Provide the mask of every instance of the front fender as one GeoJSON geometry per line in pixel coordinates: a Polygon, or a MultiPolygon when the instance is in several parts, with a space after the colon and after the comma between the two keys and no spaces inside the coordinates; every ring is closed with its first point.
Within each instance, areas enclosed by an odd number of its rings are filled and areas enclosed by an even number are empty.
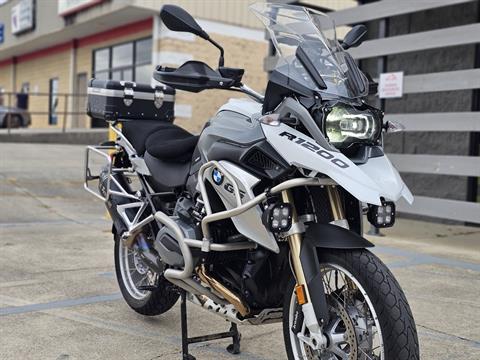
{"type": "Polygon", "coordinates": [[[353,232],[335,225],[327,224],[312,224],[307,229],[301,246],[300,257],[304,273],[305,279],[309,292],[312,304],[318,321],[325,323],[329,319],[328,306],[326,299],[319,259],[318,258],[317,248],[336,249],[358,249],[371,247],[375,246],[364,238],[353,232]]]}
{"type": "Polygon", "coordinates": [[[353,232],[344,228],[330,224],[311,224],[307,229],[304,238],[303,244],[311,249],[316,248],[341,249],[359,249],[373,247],[375,245],[364,238],[353,232]]]}

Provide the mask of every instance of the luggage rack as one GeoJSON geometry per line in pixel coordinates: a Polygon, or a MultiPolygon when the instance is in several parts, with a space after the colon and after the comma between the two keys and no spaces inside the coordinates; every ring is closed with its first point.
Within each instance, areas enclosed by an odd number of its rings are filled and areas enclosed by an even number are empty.
{"type": "Polygon", "coordinates": [[[96,146],[87,146],[85,156],[85,168],[84,189],[104,202],[108,201],[111,195],[115,195],[128,198],[139,201],[139,198],[127,192],[112,175],[112,173],[132,173],[134,169],[122,168],[113,168],[112,159],[108,152],[118,149],[115,145],[100,145],[96,146]],[[105,191],[106,191],[104,196],[98,191],[93,190],[89,185],[89,182],[95,180],[100,180],[100,175],[92,175],[90,167],[90,153],[94,153],[102,157],[106,160],[107,172],[107,182],[105,191]],[[111,187],[112,181],[120,191],[112,190],[111,187]]]}
{"type": "Polygon", "coordinates": [[[150,215],[141,220],[142,216],[147,208],[147,206],[141,198],[126,191],[113,175],[116,173],[126,173],[134,174],[133,168],[114,168],[109,152],[117,149],[117,145],[105,144],[102,145],[92,146],[86,146],[85,158],[84,189],[96,197],[104,202],[108,202],[112,195],[127,198],[134,201],[125,204],[117,205],[117,210],[128,229],[122,236],[122,237],[128,245],[134,239],[134,235],[144,226],[154,220],[154,216],[150,215]],[[106,181],[104,195],[99,190],[95,190],[90,187],[90,182],[94,180],[101,181],[100,174],[96,175],[92,175],[90,164],[90,158],[91,154],[96,154],[104,158],[106,166],[106,181]],[[135,215],[131,219],[127,213],[127,209],[137,209],[135,215]],[[112,190],[112,184],[116,188],[112,190]]]}

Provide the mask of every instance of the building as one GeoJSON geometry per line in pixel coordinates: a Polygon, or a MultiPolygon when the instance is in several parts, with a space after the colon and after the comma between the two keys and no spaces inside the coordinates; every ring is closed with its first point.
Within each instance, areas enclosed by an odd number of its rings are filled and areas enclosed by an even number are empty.
{"type": "MultiPolygon", "coordinates": [[[[349,50],[363,69],[377,80],[382,73],[403,71],[403,93],[400,98],[380,100],[374,95],[370,100],[385,110],[387,119],[399,121],[406,127],[406,133],[385,136],[386,150],[417,198],[412,208],[400,203],[400,211],[410,214],[480,224],[480,68],[480,8],[478,0],[401,1],[397,0],[304,0],[298,1],[278,0],[329,11],[338,26],[347,27],[360,23],[367,24],[369,38],[360,47],[349,50]]],[[[248,10],[249,0],[0,0],[0,90],[4,91],[3,102],[8,102],[7,92],[24,92],[29,94],[28,108],[32,115],[32,127],[60,127],[75,128],[105,126],[104,122],[93,123],[84,114],[86,98],[72,95],[85,93],[88,79],[95,77],[149,82],[155,64],[178,66],[191,58],[205,61],[214,67],[218,59],[218,49],[193,35],[168,31],[161,23],[158,14],[163,3],[175,3],[189,11],[212,37],[225,47],[226,65],[245,68],[245,83],[261,92],[266,87],[271,50],[261,23],[248,10]]],[[[178,91],[176,103],[177,123],[196,133],[220,105],[233,95],[229,92],[212,90],[194,94],[178,91]]],[[[11,104],[17,99],[10,97],[11,104]]]]}
{"type": "MultiPolygon", "coordinates": [[[[214,39],[225,47],[226,65],[245,68],[244,80],[250,87],[262,91],[266,85],[267,75],[263,68],[264,59],[268,51],[268,44],[261,24],[248,9],[251,0],[237,0],[233,1],[211,0],[196,1],[188,0],[0,0],[0,50],[0,91],[29,93],[28,109],[32,114],[32,128],[57,127],[76,128],[105,126],[105,122],[93,122],[83,114],[85,110],[85,98],[70,94],[85,94],[88,80],[92,77],[118,79],[149,83],[154,66],[158,64],[177,66],[190,59],[200,59],[215,67],[218,60],[218,50],[205,41],[190,34],[171,32],[162,25],[158,13],[163,3],[174,3],[183,7],[199,20],[201,25],[214,39]]],[[[177,122],[193,131],[199,131],[203,124],[213,112],[233,94],[223,91],[210,91],[197,94],[191,94],[178,91],[176,103],[177,122]]],[[[352,0],[315,0],[308,2],[314,6],[330,6],[334,8],[356,5],[352,0]]],[[[4,96],[2,102],[15,104],[16,98],[4,96]]]]}
{"type": "Polygon", "coordinates": [[[480,4],[477,0],[396,1],[392,0],[360,1],[359,6],[331,13],[337,25],[367,24],[369,38],[359,47],[348,51],[359,61],[362,69],[378,80],[381,73],[403,72],[403,96],[396,98],[379,100],[377,96],[370,98],[385,110],[387,120],[397,121],[405,125],[405,132],[385,136],[385,150],[415,196],[415,201],[412,207],[399,203],[400,210],[416,218],[423,216],[480,224],[480,20],[480,4]]]}

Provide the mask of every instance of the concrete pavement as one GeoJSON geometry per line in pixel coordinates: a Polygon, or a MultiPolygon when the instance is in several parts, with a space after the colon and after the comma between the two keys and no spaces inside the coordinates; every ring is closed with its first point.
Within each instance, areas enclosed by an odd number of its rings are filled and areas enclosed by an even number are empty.
{"type": "MultiPolygon", "coordinates": [[[[148,318],[135,314],[121,299],[113,272],[113,243],[102,203],[82,190],[83,146],[0,143],[0,359],[180,359],[179,305],[163,316],[148,318]]],[[[440,225],[399,219],[396,227],[385,231],[386,237],[372,239],[377,245],[375,251],[391,268],[404,289],[413,310],[419,333],[422,359],[460,359],[477,360],[480,356],[480,228],[440,225]]],[[[229,341],[220,341],[194,347],[193,353],[199,359],[285,359],[281,325],[275,324],[258,327],[241,327],[243,353],[239,356],[231,356],[224,350],[229,341]]],[[[227,330],[227,323],[191,305],[189,316],[192,335],[227,330]]]]}

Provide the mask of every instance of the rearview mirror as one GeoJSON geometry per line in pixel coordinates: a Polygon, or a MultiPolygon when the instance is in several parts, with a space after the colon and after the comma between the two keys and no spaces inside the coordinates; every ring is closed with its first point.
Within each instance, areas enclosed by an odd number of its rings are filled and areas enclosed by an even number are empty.
{"type": "Polygon", "coordinates": [[[342,44],[341,44],[344,50],[346,50],[350,48],[359,46],[363,41],[363,39],[367,32],[367,27],[364,25],[356,25],[347,33],[343,40],[342,44]]]}
{"type": "Polygon", "coordinates": [[[200,26],[190,14],[183,9],[177,6],[173,5],[164,5],[161,10],[160,17],[167,28],[173,31],[183,32],[187,32],[192,33],[204,39],[208,40],[209,36],[200,26]]]}

